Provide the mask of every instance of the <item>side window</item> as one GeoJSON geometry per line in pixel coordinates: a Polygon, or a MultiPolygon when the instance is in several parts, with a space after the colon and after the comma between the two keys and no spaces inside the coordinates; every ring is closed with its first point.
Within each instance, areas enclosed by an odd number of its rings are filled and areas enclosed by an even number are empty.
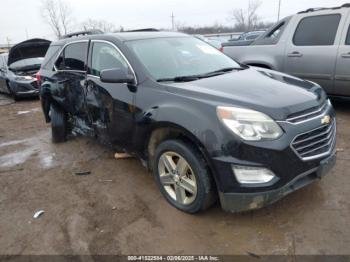
{"type": "Polygon", "coordinates": [[[65,70],[70,70],[85,71],[85,67],[87,55],[88,42],[83,42],[81,43],[74,43],[67,46],[64,51],[64,64],[65,70]]]}
{"type": "Polygon", "coordinates": [[[124,69],[127,73],[129,70],[129,68],[127,63],[120,53],[116,48],[109,44],[105,43],[95,42],[92,49],[91,66],[89,73],[95,76],[99,77],[102,70],[116,68],[124,69]]]}
{"type": "Polygon", "coordinates": [[[285,24],[285,22],[284,22],[280,24],[275,27],[265,38],[275,39],[279,37],[281,34],[284,28],[285,24]]]}
{"type": "Polygon", "coordinates": [[[290,19],[291,18],[287,18],[275,25],[260,37],[256,38],[254,45],[276,45],[279,41],[282,36],[285,29],[289,23],[290,19]]]}
{"type": "Polygon", "coordinates": [[[349,27],[346,40],[346,45],[350,45],[350,25],[349,27]]]}
{"type": "Polygon", "coordinates": [[[63,51],[61,53],[55,63],[56,68],[59,70],[68,70],[85,71],[85,67],[87,54],[88,44],[87,42],[84,42],[80,43],[75,43],[67,45],[63,51]]]}
{"type": "Polygon", "coordinates": [[[45,56],[45,58],[42,64],[42,68],[48,70],[52,70],[53,68],[53,64],[59,52],[61,47],[59,46],[50,46],[50,47],[47,52],[45,56]]]}
{"type": "Polygon", "coordinates": [[[322,46],[333,45],[334,43],[338,28],[340,22],[341,16],[340,14],[336,14],[332,15],[326,15],[307,17],[300,21],[293,38],[293,43],[297,46],[322,46]]]}
{"type": "Polygon", "coordinates": [[[64,49],[60,54],[55,63],[55,66],[57,70],[62,70],[66,69],[64,67],[64,49]]]}

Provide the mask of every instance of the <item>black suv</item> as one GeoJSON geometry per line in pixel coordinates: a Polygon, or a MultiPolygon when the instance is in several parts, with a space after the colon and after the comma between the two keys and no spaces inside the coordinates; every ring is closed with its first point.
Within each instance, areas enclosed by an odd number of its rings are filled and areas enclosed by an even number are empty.
{"type": "Polygon", "coordinates": [[[47,122],[51,121],[53,142],[63,142],[71,132],[94,137],[118,151],[123,151],[138,157],[153,172],[160,190],[169,203],[182,211],[193,213],[206,209],[219,198],[223,209],[234,212],[259,208],[275,201],[289,193],[309,184],[326,174],[335,162],[336,124],[334,110],[324,91],[317,84],[270,70],[241,65],[211,46],[200,40],[184,34],[165,32],[138,32],[100,34],[75,37],[60,40],[51,44],[38,76],[41,82],[41,99],[44,114],[47,122]]]}

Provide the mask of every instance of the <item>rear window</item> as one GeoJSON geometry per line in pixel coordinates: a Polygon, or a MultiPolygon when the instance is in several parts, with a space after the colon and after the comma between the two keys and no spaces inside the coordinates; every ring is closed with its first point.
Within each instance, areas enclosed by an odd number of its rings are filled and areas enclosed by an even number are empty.
{"type": "Polygon", "coordinates": [[[60,50],[61,46],[57,46],[51,45],[53,46],[50,46],[47,52],[44,60],[42,64],[42,68],[48,70],[52,70],[54,65],[54,62],[60,50]]]}
{"type": "Polygon", "coordinates": [[[31,58],[27,59],[23,59],[19,61],[15,62],[10,65],[10,68],[15,70],[18,69],[31,66],[34,66],[38,68],[40,67],[44,59],[45,58],[31,58]]]}
{"type": "Polygon", "coordinates": [[[294,35],[293,42],[296,46],[326,46],[333,45],[334,43],[340,21],[341,17],[340,13],[333,15],[323,15],[319,16],[307,17],[301,20],[298,26],[294,35]]]}

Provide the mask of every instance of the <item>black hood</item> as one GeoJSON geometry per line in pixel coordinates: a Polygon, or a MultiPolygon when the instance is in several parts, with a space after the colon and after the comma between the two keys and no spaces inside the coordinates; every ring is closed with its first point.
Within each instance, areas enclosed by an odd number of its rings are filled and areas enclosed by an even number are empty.
{"type": "Polygon", "coordinates": [[[221,105],[233,105],[240,106],[263,112],[271,116],[276,120],[284,120],[289,115],[318,106],[325,102],[326,95],[322,88],[315,84],[289,75],[267,69],[257,68],[251,68],[244,70],[230,73],[210,78],[206,78],[191,82],[167,84],[168,90],[174,92],[194,97],[196,99],[202,99],[211,101],[215,103],[221,103],[221,105]]]}
{"type": "Polygon", "coordinates": [[[9,66],[15,62],[25,59],[33,58],[44,57],[51,43],[52,42],[44,39],[31,39],[26,41],[25,41],[18,44],[12,47],[9,52],[8,61],[8,66],[9,66]]]}

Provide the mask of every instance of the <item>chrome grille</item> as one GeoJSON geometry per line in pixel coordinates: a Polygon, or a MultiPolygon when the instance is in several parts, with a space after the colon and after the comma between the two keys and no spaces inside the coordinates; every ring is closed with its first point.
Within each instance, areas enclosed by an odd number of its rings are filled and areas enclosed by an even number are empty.
{"type": "Polygon", "coordinates": [[[287,121],[291,123],[297,123],[309,120],[311,118],[313,118],[323,114],[327,109],[330,104],[329,100],[326,100],[324,103],[317,107],[316,107],[296,113],[293,114],[288,116],[287,121]]]}
{"type": "Polygon", "coordinates": [[[299,135],[294,139],[291,145],[293,149],[301,159],[306,161],[320,157],[329,154],[333,149],[335,144],[336,138],[336,122],[334,118],[332,123],[328,125],[322,125],[321,127],[299,135]]]}

